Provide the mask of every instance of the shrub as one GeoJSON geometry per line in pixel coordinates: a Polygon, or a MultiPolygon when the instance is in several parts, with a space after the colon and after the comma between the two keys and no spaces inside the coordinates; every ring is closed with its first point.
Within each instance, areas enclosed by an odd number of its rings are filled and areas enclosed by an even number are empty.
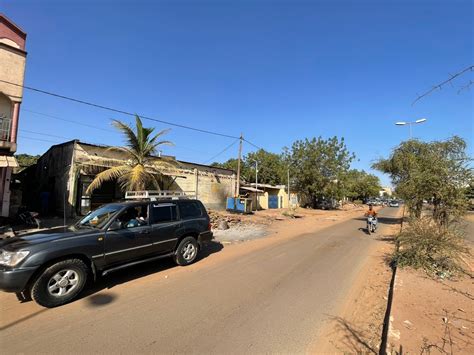
{"type": "Polygon", "coordinates": [[[406,266],[424,270],[430,274],[442,277],[448,277],[463,270],[463,257],[469,256],[469,249],[464,245],[463,234],[457,226],[452,225],[449,227],[443,226],[437,223],[430,217],[423,217],[418,219],[413,219],[405,229],[397,236],[396,240],[399,246],[398,251],[395,252],[393,260],[398,265],[402,267],[406,266]]]}

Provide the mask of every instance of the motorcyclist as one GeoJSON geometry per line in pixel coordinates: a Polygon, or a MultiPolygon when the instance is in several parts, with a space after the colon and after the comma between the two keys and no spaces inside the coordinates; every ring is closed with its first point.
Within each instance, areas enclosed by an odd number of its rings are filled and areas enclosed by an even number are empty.
{"type": "Polygon", "coordinates": [[[373,209],[373,205],[371,204],[369,204],[369,208],[368,211],[366,211],[365,215],[366,217],[371,216],[375,218],[377,218],[377,212],[373,209]]]}
{"type": "Polygon", "coordinates": [[[371,204],[369,204],[369,208],[367,212],[366,210],[365,216],[368,217],[370,216],[373,217],[373,222],[375,226],[376,229],[377,227],[377,212],[373,209],[373,205],[371,204]]]}

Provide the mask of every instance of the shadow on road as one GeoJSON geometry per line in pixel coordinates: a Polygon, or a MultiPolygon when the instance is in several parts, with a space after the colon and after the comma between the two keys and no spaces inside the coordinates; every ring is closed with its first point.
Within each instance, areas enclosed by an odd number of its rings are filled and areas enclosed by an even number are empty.
{"type": "Polygon", "coordinates": [[[0,327],[0,331],[3,331],[18,324],[28,320],[35,317],[40,314],[45,312],[49,310],[48,308],[43,308],[33,313],[19,319],[10,323],[0,327]]]}
{"type": "Polygon", "coordinates": [[[350,323],[341,317],[333,316],[329,316],[330,320],[335,323],[334,335],[338,340],[333,343],[334,346],[344,353],[348,352],[350,353],[365,354],[369,353],[378,354],[377,346],[371,344],[369,333],[368,335],[361,329],[350,323]]]}
{"type": "MultiPolygon", "coordinates": [[[[98,277],[97,281],[85,289],[79,297],[78,299],[87,298],[90,306],[97,307],[103,306],[111,303],[119,297],[113,294],[95,294],[105,289],[111,289],[116,286],[122,284],[166,270],[178,267],[170,257],[156,261],[152,261],[127,268],[110,274],[104,277],[98,277]]],[[[195,263],[197,263],[215,253],[219,252],[223,249],[223,245],[218,242],[212,241],[202,248],[195,263]]]]}

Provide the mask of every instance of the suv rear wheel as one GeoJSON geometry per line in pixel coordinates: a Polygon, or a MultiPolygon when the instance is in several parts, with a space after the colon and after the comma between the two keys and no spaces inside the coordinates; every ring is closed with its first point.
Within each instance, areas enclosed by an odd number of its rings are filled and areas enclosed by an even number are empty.
{"type": "Polygon", "coordinates": [[[31,296],[40,305],[50,308],[62,305],[74,299],[82,290],[87,280],[88,272],[88,268],[82,260],[78,259],[68,259],[56,263],[45,269],[39,276],[34,283],[31,290],[31,296]]]}
{"type": "Polygon", "coordinates": [[[176,251],[174,259],[177,264],[181,266],[188,265],[195,261],[198,253],[198,245],[196,239],[190,236],[184,238],[179,244],[176,251]]]}

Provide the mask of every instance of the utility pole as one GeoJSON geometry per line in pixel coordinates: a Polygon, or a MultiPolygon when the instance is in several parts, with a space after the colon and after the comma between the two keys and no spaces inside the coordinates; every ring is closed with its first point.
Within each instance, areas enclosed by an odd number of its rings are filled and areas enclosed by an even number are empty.
{"type": "Polygon", "coordinates": [[[255,163],[256,175],[255,186],[256,192],[255,190],[256,201],[256,205],[255,209],[257,212],[258,208],[258,162],[256,159],[255,163]]]}
{"type": "Polygon", "coordinates": [[[290,209],[291,205],[290,207],[291,202],[290,191],[290,174],[289,169],[288,167],[287,173],[288,173],[287,177],[288,181],[287,179],[288,185],[288,206],[290,209]]]}
{"type": "Polygon", "coordinates": [[[236,188],[235,195],[236,199],[239,195],[240,189],[240,178],[241,162],[242,146],[243,140],[243,136],[241,132],[240,139],[239,150],[238,157],[237,176],[236,188]]]}

